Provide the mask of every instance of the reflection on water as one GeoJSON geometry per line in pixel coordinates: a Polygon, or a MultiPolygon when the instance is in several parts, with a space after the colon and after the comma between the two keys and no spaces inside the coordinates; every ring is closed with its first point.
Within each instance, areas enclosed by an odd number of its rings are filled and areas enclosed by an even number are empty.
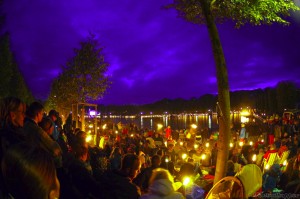
{"type": "MultiPolygon", "coordinates": [[[[125,124],[134,123],[138,127],[142,129],[149,128],[147,129],[156,130],[158,125],[162,125],[164,127],[171,126],[172,129],[189,129],[193,123],[194,124],[197,125],[198,129],[211,129],[213,130],[218,128],[218,115],[214,113],[209,114],[184,114],[172,115],[168,114],[162,115],[142,115],[133,117],[119,116],[112,117],[108,119],[103,119],[103,121],[110,121],[114,123],[120,123],[125,124]]],[[[236,124],[241,122],[241,118],[239,113],[231,113],[231,123],[236,124]]]]}

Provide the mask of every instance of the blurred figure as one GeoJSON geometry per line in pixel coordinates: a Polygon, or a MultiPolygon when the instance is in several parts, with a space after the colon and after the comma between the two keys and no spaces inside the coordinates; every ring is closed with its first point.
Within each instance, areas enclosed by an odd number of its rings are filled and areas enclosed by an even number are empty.
{"type": "Polygon", "coordinates": [[[237,173],[235,172],[234,171],[234,162],[232,160],[228,160],[227,163],[227,169],[226,176],[233,176],[237,173]]]}
{"type": "Polygon", "coordinates": [[[273,191],[277,186],[279,182],[281,173],[280,166],[279,164],[273,164],[268,171],[263,174],[262,191],[265,193],[272,193],[273,191]]]}
{"type": "Polygon", "coordinates": [[[44,117],[40,123],[39,124],[40,127],[52,138],[53,138],[52,136],[53,130],[54,128],[53,123],[51,119],[47,117],[44,117]]]}
{"type": "MultiPolygon", "coordinates": [[[[62,152],[60,147],[56,141],[52,140],[48,134],[39,126],[38,127],[38,123],[42,121],[43,117],[43,109],[44,109],[43,105],[38,102],[32,102],[27,111],[27,119],[24,125],[24,129],[25,135],[27,139],[31,144],[36,145],[43,148],[51,154],[54,158],[61,159],[62,152]]],[[[56,166],[60,166],[62,165],[58,165],[56,166]]]]}
{"type": "Polygon", "coordinates": [[[167,140],[172,138],[172,131],[170,126],[168,126],[165,130],[165,137],[167,140]]]}
{"type": "Polygon", "coordinates": [[[160,166],[161,162],[161,159],[159,155],[153,155],[151,159],[151,166],[146,168],[139,173],[135,179],[132,181],[141,188],[142,193],[144,193],[148,191],[149,183],[150,178],[154,169],[156,169],[160,166]]]}
{"type": "Polygon", "coordinates": [[[263,149],[261,148],[260,147],[259,152],[256,157],[256,166],[257,164],[260,168],[261,167],[264,155],[265,154],[263,149]]]}
{"type": "Polygon", "coordinates": [[[122,158],[121,149],[119,147],[115,147],[111,153],[109,158],[110,166],[111,170],[117,170],[121,168],[121,164],[122,158]]]}
{"type": "Polygon", "coordinates": [[[141,199],[182,199],[184,198],[182,194],[178,192],[175,192],[173,185],[173,178],[170,173],[167,170],[159,168],[154,170],[151,176],[149,183],[149,193],[141,196],[141,199]]]}
{"type": "MultiPolygon", "coordinates": [[[[26,108],[26,104],[22,102],[19,98],[12,97],[8,97],[3,99],[2,99],[0,103],[0,143],[1,143],[0,150],[0,160],[2,159],[8,149],[12,146],[25,140],[25,137],[23,129],[25,114],[26,108]]],[[[3,182],[2,175],[0,175],[0,190],[4,189],[3,188],[3,182]]]]}
{"type": "Polygon", "coordinates": [[[103,184],[104,188],[107,192],[107,194],[108,198],[121,199],[139,199],[139,198],[141,194],[140,190],[132,181],[137,175],[140,169],[140,164],[138,156],[134,154],[125,154],[122,160],[121,168],[119,170],[111,171],[107,171],[103,174],[102,179],[103,184]]]}
{"type": "Polygon", "coordinates": [[[1,160],[6,150],[12,145],[21,142],[25,140],[24,132],[23,131],[24,121],[26,109],[26,104],[21,101],[20,99],[13,97],[7,97],[2,100],[0,106],[0,120],[1,124],[0,128],[1,144],[0,150],[1,160]]]}
{"type": "Polygon", "coordinates": [[[97,198],[101,198],[104,194],[104,192],[100,183],[96,181],[94,177],[93,176],[93,171],[91,166],[89,163],[88,159],[89,155],[87,143],[79,143],[73,147],[73,152],[75,156],[75,158],[70,164],[68,169],[69,171],[69,175],[71,176],[72,182],[77,190],[79,191],[82,196],[83,194],[83,198],[89,198],[89,196],[92,196],[97,198]]]}
{"type": "Polygon", "coordinates": [[[23,143],[14,146],[9,149],[5,155],[2,161],[2,171],[4,179],[5,186],[9,194],[8,198],[23,199],[32,199],[36,198],[43,199],[55,199],[59,198],[60,188],[60,184],[57,178],[56,173],[56,169],[52,158],[46,151],[41,148],[23,143]]]}
{"type": "Polygon", "coordinates": [[[198,186],[194,180],[198,172],[202,172],[198,170],[200,169],[197,170],[193,164],[189,163],[183,163],[180,168],[179,174],[177,180],[183,184],[178,191],[182,193],[186,196],[187,199],[199,199],[204,198],[204,195],[205,191],[199,186],[198,186]],[[188,183],[185,184],[185,182],[183,182],[187,179],[190,179],[188,183]]]}
{"type": "Polygon", "coordinates": [[[54,111],[53,109],[49,111],[48,118],[52,121],[53,129],[51,133],[52,137],[55,141],[57,140],[59,135],[59,131],[55,122],[56,122],[59,116],[59,114],[55,109],[54,111]]]}

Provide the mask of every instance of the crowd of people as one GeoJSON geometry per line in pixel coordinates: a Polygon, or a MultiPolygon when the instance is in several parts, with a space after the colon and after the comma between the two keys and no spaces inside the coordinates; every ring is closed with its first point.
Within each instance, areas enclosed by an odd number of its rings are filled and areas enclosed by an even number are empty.
{"type": "MultiPolygon", "coordinates": [[[[19,99],[14,97],[8,97],[1,100],[0,107],[0,117],[1,125],[0,130],[1,148],[0,152],[1,162],[0,189],[1,193],[0,198],[31,199],[39,198],[50,199],[62,198],[85,199],[105,198],[124,199],[189,198],[196,199],[205,197],[212,187],[218,153],[217,137],[213,135],[206,139],[198,132],[179,130],[173,130],[170,126],[159,132],[134,128],[127,128],[117,134],[110,128],[101,131],[96,143],[88,141],[88,133],[72,126],[62,125],[59,121],[60,115],[55,109],[46,113],[42,104],[37,101],[27,105],[19,99]]],[[[300,194],[300,179],[299,168],[300,164],[299,135],[299,118],[293,118],[293,131],[287,131],[287,123],[278,121],[267,124],[270,128],[265,134],[270,135],[268,140],[261,136],[251,140],[247,133],[247,125],[233,132],[231,138],[230,151],[226,167],[227,171],[226,176],[236,176],[247,164],[256,164],[263,173],[260,194],[271,193],[278,190],[282,193],[300,194]],[[264,168],[264,162],[268,161],[271,153],[278,154],[279,159],[285,151],[289,151],[286,165],[274,163],[269,169],[264,168]]]]}

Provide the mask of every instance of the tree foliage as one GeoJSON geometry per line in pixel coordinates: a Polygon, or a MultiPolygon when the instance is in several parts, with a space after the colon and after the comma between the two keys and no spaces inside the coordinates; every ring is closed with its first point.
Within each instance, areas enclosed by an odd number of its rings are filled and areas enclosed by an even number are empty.
{"type": "Polygon", "coordinates": [[[105,73],[107,71],[109,64],[104,60],[104,56],[102,52],[103,48],[99,47],[97,40],[91,35],[86,41],[80,43],[81,47],[80,49],[74,49],[75,56],[68,61],[65,66],[62,67],[62,72],[54,81],[52,85],[51,93],[49,98],[51,106],[67,107],[71,107],[72,103],[84,102],[88,102],[92,100],[97,100],[103,97],[106,90],[111,83],[105,73]]]}
{"type": "MultiPolygon", "coordinates": [[[[206,0],[211,6],[211,11],[214,18],[217,23],[221,23],[227,21],[232,21],[236,23],[236,28],[247,23],[257,25],[279,23],[287,25],[290,23],[286,19],[286,17],[290,16],[291,11],[297,11],[300,9],[294,4],[293,0],[206,0]]],[[[183,18],[190,22],[197,24],[204,24],[206,23],[202,8],[203,2],[205,0],[173,0],[174,3],[166,6],[170,8],[174,8],[178,11],[178,15],[183,18]]]]}
{"type": "Polygon", "coordinates": [[[0,97],[14,96],[19,98],[25,102],[28,103],[32,102],[34,99],[30,91],[27,86],[21,73],[16,62],[10,47],[9,35],[10,34],[6,33],[0,37],[0,91],[0,97]]]}

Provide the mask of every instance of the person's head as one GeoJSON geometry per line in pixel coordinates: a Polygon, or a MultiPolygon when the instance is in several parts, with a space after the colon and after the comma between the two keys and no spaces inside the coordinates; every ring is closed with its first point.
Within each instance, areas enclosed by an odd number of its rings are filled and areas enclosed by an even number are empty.
{"type": "Polygon", "coordinates": [[[137,155],[128,153],[130,154],[125,154],[122,160],[121,167],[121,171],[123,171],[128,177],[132,179],[135,178],[138,173],[140,169],[140,164],[139,157],[137,155]]]}
{"type": "Polygon", "coordinates": [[[56,112],[53,108],[52,110],[50,110],[48,115],[51,119],[52,121],[56,121],[58,116],[57,110],[56,112]]]}
{"type": "Polygon", "coordinates": [[[195,172],[195,168],[193,164],[191,163],[186,163],[188,162],[184,163],[181,165],[179,173],[181,174],[179,175],[183,177],[188,176],[193,176],[195,172]]]}
{"type": "Polygon", "coordinates": [[[80,130],[80,131],[76,133],[75,137],[77,138],[75,139],[81,142],[85,142],[87,135],[87,133],[83,131],[80,130]]]}
{"type": "Polygon", "coordinates": [[[87,161],[88,157],[88,146],[86,142],[78,142],[78,144],[77,142],[73,148],[73,150],[75,157],[76,158],[84,162],[87,161]]]}
{"type": "Polygon", "coordinates": [[[40,127],[49,135],[51,135],[54,129],[53,123],[51,119],[47,117],[44,117],[40,123],[39,124],[40,127]]]}
{"type": "Polygon", "coordinates": [[[161,163],[161,159],[159,155],[153,155],[151,159],[151,163],[153,167],[159,167],[159,166],[161,163]]]}
{"type": "Polygon", "coordinates": [[[0,111],[0,120],[4,126],[12,125],[16,127],[23,127],[24,123],[25,114],[26,110],[26,104],[19,99],[20,98],[12,97],[6,97],[8,98],[4,98],[1,102],[0,111]]]}
{"type": "Polygon", "coordinates": [[[164,151],[161,149],[160,149],[155,153],[158,155],[162,157],[163,155],[164,157],[164,151]]]}
{"type": "Polygon", "coordinates": [[[57,178],[56,173],[56,169],[52,158],[50,154],[43,149],[37,147],[31,146],[25,143],[20,143],[8,149],[2,160],[2,170],[5,186],[10,194],[15,198],[34,199],[34,198],[45,199],[54,199],[59,198],[60,184],[57,178]]]}
{"type": "Polygon", "coordinates": [[[41,122],[41,121],[43,117],[43,112],[44,108],[42,104],[38,102],[34,102],[32,103],[31,103],[26,113],[28,117],[34,120],[38,123],[41,122]]]}
{"type": "Polygon", "coordinates": [[[153,184],[154,181],[162,179],[166,179],[173,183],[173,178],[169,171],[165,169],[159,168],[158,168],[154,170],[153,171],[149,181],[149,185],[153,184]]]}
{"type": "Polygon", "coordinates": [[[261,147],[259,150],[259,154],[264,154],[264,151],[261,147]]]}

